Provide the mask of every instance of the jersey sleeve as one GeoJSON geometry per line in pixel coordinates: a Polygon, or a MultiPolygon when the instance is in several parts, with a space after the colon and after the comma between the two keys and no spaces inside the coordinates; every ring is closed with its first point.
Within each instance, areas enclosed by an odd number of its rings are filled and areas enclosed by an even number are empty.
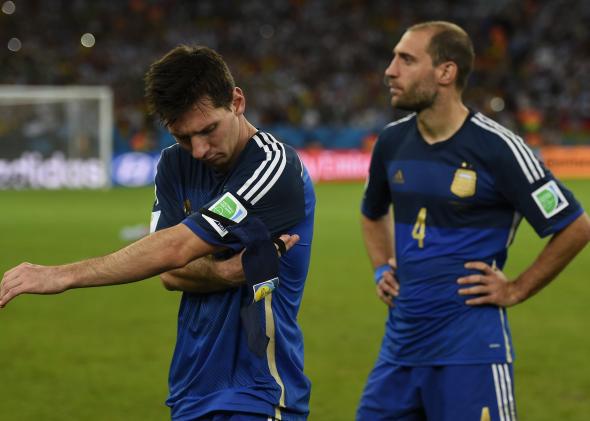
{"type": "Polygon", "coordinates": [[[361,206],[361,211],[363,215],[370,219],[376,219],[387,214],[391,200],[391,196],[389,190],[388,177],[386,163],[383,158],[386,154],[384,152],[387,146],[387,141],[384,137],[384,131],[379,136],[372,153],[370,164],[368,177],[366,181],[364,193],[361,206]]]}
{"type": "MultiPolygon", "coordinates": [[[[305,204],[302,175],[303,171],[301,164],[295,152],[279,142],[273,141],[270,136],[259,136],[261,145],[256,145],[265,151],[256,151],[243,159],[225,182],[222,192],[203,207],[236,223],[240,223],[247,218],[254,216],[262,220],[272,236],[286,232],[305,217],[305,204]]],[[[199,211],[184,219],[183,223],[202,239],[211,244],[237,250],[243,248],[239,240],[229,233],[223,223],[203,214],[199,211]]]]}
{"type": "Polygon", "coordinates": [[[506,140],[500,143],[494,163],[495,167],[497,188],[519,213],[525,217],[541,238],[556,233],[574,221],[584,211],[572,192],[558,180],[554,176],[534,154],[521,138],[511,133],[505,133],[506,140]]]}
{"type": "Polygon", "coordinates": [[[174,154],[172,150],[165,148],[162,152],[161,157],[157,166],[157,171],[155,179],[155,199],[152,210],[150,229],[150,233],[176,225],[185,218],[180,190],[174,180],[178,179],[177,175],[178,165],[174,166],[174,154]]]}

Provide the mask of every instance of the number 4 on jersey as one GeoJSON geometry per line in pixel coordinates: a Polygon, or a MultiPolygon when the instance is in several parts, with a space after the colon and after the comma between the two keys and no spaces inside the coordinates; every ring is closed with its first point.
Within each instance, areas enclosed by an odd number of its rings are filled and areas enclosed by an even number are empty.
{"type": "Polygon", "coordinates": [[[416,220],[415,224],[412,231],[412,237],[418,241],[418,247],[423,249],[424,245],[424,239],[426,235],[426,223],[425,223],[427,215],[427,209],[424,207],[419,210],[416,220]]]}

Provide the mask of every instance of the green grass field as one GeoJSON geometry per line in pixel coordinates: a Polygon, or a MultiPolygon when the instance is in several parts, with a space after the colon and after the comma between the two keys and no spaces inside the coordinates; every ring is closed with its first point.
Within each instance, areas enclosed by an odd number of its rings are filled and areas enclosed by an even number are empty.
{"type": "MultiPolygon", "coordinates": [[[[174,341],[178,294],[165,291],[156,279],[115,287],[71,291],[57,296],[21,296],[0,312],[0,420],[89,420],[163,420],[169,417],[163,402],[166,396],[168,367],[174,341]]],[[[375,359],[383,331],[386,309],[375,297],[370,268],[361,242],[358,212],[362,186],[358,184],[326,184],[317,186],[318,202],[313,258],[300,317],[306,343],[306,371],[313,383],[310,421],[351,421],[366,377],[375,359]]],[[[525,304],[509,310],[516,350],[516,395],[521,421],[567,420],[581,421],[590,419],[590,336],[586,328],[590,320],[590,251],[589,247],[551,286],[525,304]]],[[[58,264],[109,252],[127,244],[118,238],[121,227],[148,222],[153,190],[146,189],[103,191],[4,191],[0,192],[0,273],[25,260],[42,264],[58,264]]],[[[515,276],[544,245],[524,223],[513,245],[506,272],[515,276]]],[[[567,182],[586,206],[590,208],[590,181],[567,182]]]]}

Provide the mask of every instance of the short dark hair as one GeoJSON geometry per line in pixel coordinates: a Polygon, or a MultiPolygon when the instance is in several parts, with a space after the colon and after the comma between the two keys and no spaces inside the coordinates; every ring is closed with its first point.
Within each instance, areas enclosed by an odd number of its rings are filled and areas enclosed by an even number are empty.
{"type": "Polygon", "coordinates": [[[165,126],[172,124],[192,107],[204,100],[210,100],[215,108],[224,107],[229,108],[232,102],[235,83],[232,75],[227,65],[219,53],[205,46],[196,46],[180,45],[169,52],[151,65],[145,76],[145,94],[149,111],[157,115],[165,126]]]}
{"type": "Polygon", "coordinates": [[[424,30],[431,30],[434,32],[430,40],[428,48],[428,52],[435,66],[447,61],[451,61],[455,63],[458,69],[456,81],[456,85],[461,91],[465,88],[468,77],[472,71],[475,54],[472,42],[467,32],[454,23],[443,21],[430,21],[411,26],[407,31],[424,30]]]}

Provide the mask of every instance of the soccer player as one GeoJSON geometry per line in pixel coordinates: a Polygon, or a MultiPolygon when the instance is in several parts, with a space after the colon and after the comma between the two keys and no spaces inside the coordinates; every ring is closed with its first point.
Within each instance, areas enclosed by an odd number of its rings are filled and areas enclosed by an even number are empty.
{"type": "MultiPolygon", "coordinates": [[[[25,293],[57,293],[72,288],[118,284],[141,280],[160,273],[167,288],[184,290],[178,317],[178,336],[170,371],[168,404],[173,420],[306,420],[311,385],[303,372],[303,345],[297,317],[309,265],[315,198],[310,178],[293,149],[279,142],[270,134],[258,130],[245,118],[246,99],[220,55],[208,47],[179,46],[151,65],[146,77],[146,96],[151,107],[174,137],[178,144],[163,150],[156,179],[156,199],[152,215],[152,234],[110,255],[61,266],[48,267],[24,263],[5,273],[0,290],[0,308],[18,295],[25,293]],[[216,261],[247,247],[241,259],[246,278],[273,264],[265,250],[269,238],[286,232],[293,235],[283,237],[290,249],[277,263],[279,286],[272,278],[253,291],[238,280],[245,275],[235,257],[221,264],[216,261]],[[257,329],[261,329],[265,340],[261,349],[257,329]],[[260,298],[273,287],[273,293],[260,298]]],[[[272,246],[272,258],[277,259],[272,246]]]]}
{"type": "Polygon", "coordinates": [[[462,95],[474,58],[472,43],[465,31],[452,23],[437,21],[414,25],[405,32],[393,50],[393,59],[384,73],[393,107],[414,112],[384,127],[374,148],[368,181],[362,203],[362,231],[370,259],[375,271],[377,294],[390,308],[379,356],[366,384],[357,412],[357,420],[495,420],[510,421],[516,419],[513,377],[513,350],[505,309],[526,300],[546,286],[590,240],[590,220],[572,194],[544,166],[517,135],[485,116],[469,109],[462,103],[462,95]],[[511,281],[501,271],[521,216],[525,217],[540,236],[553,236],[529,268],[511,281]],[[389,205],[393,205],[393,226],[389,214],[389,205]]]}

